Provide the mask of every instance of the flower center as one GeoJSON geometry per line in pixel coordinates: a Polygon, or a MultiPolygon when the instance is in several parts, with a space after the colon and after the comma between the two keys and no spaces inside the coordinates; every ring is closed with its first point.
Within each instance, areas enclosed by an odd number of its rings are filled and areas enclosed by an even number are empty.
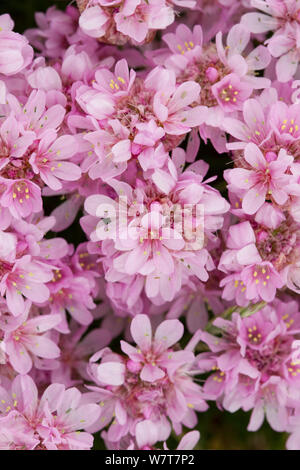
{"type": "MultiPolygon", "coordinates": [[[[262,374],[262,381],[266,381],[272,374],[278,375],[280,371],[284,359],[290,352],[291,345],[292,339],[285,337],[277,337],[271,342],[265,345],[262,349],[258,350],[247,347],[246,350],[246,357],[252,365],[256,367],[262,374]]],[[[252,327],[252,332],[253,344],[257,345],[259,340],[258,335],[258,329],[254,331],[252,327]],[[257,342],[254,342],[254,338],[257,338],[257,342]]]]}
{"type": "Polygon", "coordinates": [[[13,264],[7,262],[2,260],[0,260],[0,279],[2,279],[4,275],[11,272],[13,267],[13,264]]]}
{"type": "Polygon", "coordinates": [[[19,182],[14,184],[13,187],[13,198],[14,200],[18,199],[19,203],[22,204],[27,200],[30,199],[30,192],[27,184],[26,181],[21,181],[19,182]]]}
{"type": "Polygon", "coordinates": [[[248,341],[253,344],[255,345],[259,345],[261,343],[262,339],[262,335],[256,325],[253,326],[248,328],[248,334],[247,332],[248,341]]]}
{"type": "Polygon", "coordinates": [[[291,220],[287,220],[274,230],[265,228],[255,230],[256,238],[256,244],[260,255],[264,261],[268,261],[272,263],[277,271],[281,270],[286,266],[293,263],[298,259],[300,254],[298,246],[300,238],[300,233],[296,224],[291,220]]]}

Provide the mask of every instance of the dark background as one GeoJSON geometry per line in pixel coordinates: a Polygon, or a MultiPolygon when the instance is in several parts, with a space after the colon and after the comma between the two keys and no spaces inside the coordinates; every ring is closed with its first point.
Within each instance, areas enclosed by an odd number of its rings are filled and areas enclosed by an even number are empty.
{"type": "MultiPolygon", "coordinates": [[[[233,414],[219,411],[213,404],[209,411],[199,415],[199,424],[198,428],[201,434],[201,438],[197,449],[246,449],[250,450],[261,449],[284,449],[287,435],[273,432],[266,423],[257,433],[249,433],[245,430],[249,421],[250,414],[239,411],[233,414]]],[[[0,0],[0,14],[9,13],[15,22],[15,31],[20,33],[29,28],[35,27],[34,14],[37,11],[46,11],[46,9],[54,4],[59,8],[63,9],[68,5],[75,2],[60,0],[53,1],[49,0],[0,0]]],[[[210,146],[204,149],[204,151],[211,166],[210,174],[219,174],[219,185],[221,182],[222,169],[226,166],[222,156],[218,155],[210,146]]],[[[95,448],[99,449],[103,448],[103,444],[97,435],[95,442],[95,448]]],[[[169,446],[172,450],[176,445],[176,441],[171,438],[169,446]]]]}
{"type": "Polygon", "coordinates": [[[15,22],[15,31],[22,33],[26,29],[34,27],[35,23],[34,18],[34,13],[37,11],[46,11],[46,9],[54,4],[56,4],[59,8],[64,9],[68,4],[75,3],[70,1],[62,0],[50,1],[52,0],[0,0],[0,14],[9,13],[12,17],[15,22]]]}

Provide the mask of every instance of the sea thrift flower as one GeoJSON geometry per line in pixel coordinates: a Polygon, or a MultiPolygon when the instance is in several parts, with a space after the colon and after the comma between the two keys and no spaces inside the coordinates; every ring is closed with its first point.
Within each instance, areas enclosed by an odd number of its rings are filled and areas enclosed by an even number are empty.
{"type": "Polygon", "coordinates": [[[104,180],[114,177],[124,172],[128,165],[129,160],[137,158],[143,169],[153,169],[163,167],[168,157],[166,152],[176,147],[191,130],[205,120],[204,108],[200,106],[194,106],[199,97],[200,91],[199,85],[191,80],[177,87],[175,73],[159,67],[151,71],[144,79],[137,77],[133,70],[129,71],[126,60],[122,59],[116,65],[113,73],[105,69],[101,69],[96,72],[92,87],[81,85],[76,92],[76,100],[85,113],[89,116],[88,129],[90,131],[90,119],[94,122],[95,132],[90,132],[84,136],[84,140],[91,142],[87,152],[89,157],[84,164],[84,169],[89,170],[89,175],[94,179],[102,175],[104,180]],[[162,92],[159,83],[165,83],[166,90],[162,92]]]}
{"type": "Polygon", "coordinates": [[[0,200],[1,205],[9,210],[12,216],[18,219],[25,218],[34,213],[40,212],[42,209],[42,203],[41,190],[39,186],[31,181],[20,179],[8,179],[0,177],[0,183],[2,187],[2,193],[0,200]]]}
{"type": "MultiPolygon", "coordinates": [[[[164,369],[168,370],[168,360],[166,360],[166,353],[169,348],[179,341],[183,334],[183,327],[181,323],[175,320],[169,320],[160,324],[156,331],[153,342],[152,339],[152,332],[150,320],[146,315],[139,315],[132,321],[131,332],[134,340],[139,348],[134,350],[128,343],[122,341],[121,344],[122,351],[127,354],[134,363],[132,367],[140,371],[140,377],[142,381],[153,382],[164,377],[165,375],[164,369]]],[[[99,376],[99,368],[98,370],[98,378],[99,376]]]]}
{"type": "MultiPolygon", "coordinates": [[[[270,112],[270,105],[274,103],[269,103],[269,106],[263,106],[261,102],[257,99],[249,99],[244,102],[243,109],[243,116],[238,119],[229,117],[225,118],[224,126],[225,130],[235,138],[238,142],[227,143],[227,148],[232,150],[239,149],[244,149],[249,142],[256,144],[261,150],[265,149],[264,145],[266,145],[266,151],[270,150],[270,137],[272,134],[272,129],[270,123],[274,112],[270,112]]],[[[276,103],[277,94],[273,88],[275,101],[276,103]]],[[[274,147],[274,151],[276,151],[278,147],[274,147]]]]}
{"type": "Polygon", "coordinates": [[[77,450],[93,448],[93,433],[100,431],[101,444],[112,450],[149,450],[174,448],[191,450],[199,439],[197,412],[207,410],[206,400],[213,400],[219,409],[252,411],[248,431],[256,431],[266,418],[275,431],[290,433],[286,447],[299,449],[300,305],[297,295],[300,291],[300,104],[298,72],[300,8],[297,0],[79,0],[63,12],[54,6],[36,16],[37,27],[19,36],[9,15],[0,15],[0,449],[77,450]],[[118,353],[112,350],[120,339],[118,353]]]}
{"type": "Polygon", "coordinates": [[[45,132],[39,144],[37,151],[31,154],[29,161],[35,174],[39,174],[41,178],[50,188],[55,190],[60,189],[62,186],[58,179],[70,181],[78,180],[81,176],[81,172],[78,166],[71,162],[65,162],[77,152],[77,146],[75,138],[71,136],[62,136],[57,138],[55,131],[50,130],[45,132]]]}
{"type": "Polygon", "coordinates": [[[3,341],[4,348],[11,364],[16,371],[21,374],[26,374],[31,370],[33,363],[31,358],[36,356],[49,359],[57,358],[60,354],[60,351],[56,344],[43,333],[55,327],[60,321],[60,315],[46,315],[38,316],[28,320],[28,308],[27,311],[7,323],[7,325],[3,325],[3,329],[5,333],[3,341]]]}
{"type": "Polygon", "coordinates": [[[286,448],[289,450],[299,450],[300,446],[299,425],[299,409],[297,408],[294,412],[294,414],[289,418],[288,425],[288,432],[291,433],[287,440],[286,444],[286,448]]]}
{"type": "Polygon", "coordinates": [[[43,91],[39,90],[31,93],[27,102],[23,108],[21,104],[14,96],[9,95],[8,99],[10,111],[9,117],[2,123],[0,132],[2,145],[0,171],[0,202],[3,207],[8,209],[14,218],[25,218],[42,210],[41,187],[45,184],[55,190],[63,188],[59,180],[71,181],[80,179],[81,171],[76,164],[66,160],[74,156],[77,151],[77,143],[75,138],[70,135],[57,136],[57,131],[62,123],[65,113],[63,106],[56,104],[47,109],[46,102],[46,95],[43,91]]]}
{"type": "Polygon", "coordinates": [[[67,6],[66,11],[59,10],[54,6],[47,9],[46,13],[38,12],[36,13],[35,17],[38,28],[26,30],[25,34],[28,39],[35,49],[41,52],[44,57],[58,59],[64,54],[66,48],[66,44],[70,44],[78,27],[78,18],[79,16],[78,9],[72,6],[67,6]]]}
{"type": "Polygon", "coordinates": [[[244,158],[250,169],[242,168],[236,168],[232,170],[228,170],[225,175],[226,178],[229,183],[229,190],[236,188],[239,190],[244,190],[245,194],[243,197],[242,207],[245,213],[251,215],[256,213],[264,203],[267,198],[281,206],[287,202],[289,195],[289,184],[292,178],[286,173],[293,161],[293,157],[289,155],[282,149],[278,155],[270,152],[264,156],[257,146],[250,142],[245,148],[244,158]]]}
{"type": "Polygon", "coordinates": [[[45,284],[47,282],[52,279],[52,272],[48,265],[42,263],[31,259],[30,255],[25,255],[13,263],[7,262],[5,258],[1,260],[1,278],[0,285],[1,295],[6,295],[6,301],[9,308],[13,315],[17,316],[24,312],[25,308],[25,304],[23,296],[34,302],[41,303],[49,299],[49,291],[45,284]]]}
{"type": "Polygon", "coordinates": [[[94,286],[93,280],[83,275],[74,275],[68,266],[59,266],[53,271],[53,276],[49,281],[48,286],[50,294],[49,301],[45,307],[46,310],[50,310],[50,314],[59,314],[61,318],[61,322],[57,328],[63,332],[68,332],[68,328],[66,318],[66,310],[79,323],[82,325],[88,325],[94,320],[90,309],[96,308],[91,296],[91,292],[94,286]]]}
{"type": "Polygon", "coordinates": [[[255,302],[260,298],[268,302],[273,300],[277,289],[282,287],[289,282],[289,286],[297,292],[297,281],[294,286],[288,279],[296,268],[299,257],[299,225],[289,219],[276,225],[276,228],[269,228],[264,225],[259,225],[254,222],[246,221],[230,227],[227,240],[228,249],[223,252],[218,268],[228,274],[219,285],[224,288],[223,297],[229,300],[235,298],[239,305],[247,305],[247,299],[255,302]]]}
{"type": "Polygon", "coordinates": [[[287,82],[294,76],[298,68],[299,58],[298,44],[299,26],[299,6],[297,0],[284,0],[280,1],[264,0],[252,0],[251,5],[264,13],[256,12],[246,13],[242,18],[242,24],[248,27],[251,32],[256,33],[262,33],[270,31],[274,31],[273,36],[266,41],[269,50],[273,57],[279,58],[276,64],[276,71],[278,80],[282,82],[287,82]]]}
{"type": "Polygon", "coordinates": [[[200,282],[195,278],[189,280],[189,283],[184,287],[181,290],[170,306],[166,318],[170,319],[179,318],[184,315],[186,319],[186,324],[190,333],[195,333],[199,328],[204,328],[208,320],[208,314],[206,304],[207,302],[215,315],[221,314],[224,309],[223,301],[221,299],[221,289],[219,289],[218,284],[214,286],[212,281],[210,286],[200,282]]]}
{"type": "Polygon", "coordinates": [[[112,120],[108,122],[109,128],[106,130],[100,130],[88,133],[84,138],[86,140],[94,147],[94,152],[90,151],[93,155],[86,160],[83,168],[89,168],[89,176],[93,179],[101,178],[104,180],[117,176],[125,171],[127,167],[127,161],[132,158],[131,147],[131,141],[128,139],[129,133],[128,129],[117,120],[112,120]]]}
{"type": "Polygon", "coordinates": [[[39,440],[34,437],[34,432],[24,417],[16,411],[11,411],[11,413],[5,417],[1,417],[0,445],[1,450],[33,450],[39,445],[39,440]]]}
{"type": "Polygon", "coordinates": [[[12,113],[1,123],[0,131],[1,139],[1,160],[0,165],[2,170],[13,158],[18,158],[24,154],[25,154],[29,146],[35,141],[35,135],[32,131],[22,132],[22,128],[12,113]]]}
{"type": "Polygon", "coordinates": [[[225,130],[239,141],[227,144],[227,148],[233,150],[236,162],[236,166],[241,166],[242,153],[238,151],[245,148],[249,142],[256,144],[264,154],[269,161],[274,160],[275,156],[281,149],[285,149],[287,153],[293,156],[296,162],[299,158],[299,121],[298,114],[300,109],[298,104],[287,105],[287,104],[277,100],[278,96],[276,90],[272,88],[269,90],[270,94],[264,98],[266,103],[262,104],[262,99],[250,99],[245,102],[243,108],[243,119],[230,118],[226,118],[224,124],[225,130]]]}
{"type": "Polygon", "coordinates": [[[46,104],[46,93],[40,90],[33,90],[30,95],[26,103],[23,106],[14,96],[10,95],[8,98],[10,108],[14,112],[17,119],[25,128],[23,129],[35,132],[37,138],[47,130],[52,129],[57,130],[62,122],[65,114],[65,110],[63,106],[59,104],[56,104],[48,108],[46,104]]]}
{"type": "Polygon", "coordinates": [[[0,32],[0,41],[1,45],[0,50],[0,73],[9,76],[16,74],[21,71],[31,63],[33,58],[33,50],[25,37],[12,31],[14,24],[9,15],[5,14],[0,16],[1,29],[0,32]]]}
{"type": "Polygon", "coordinates": [[[201,104],[207,107],[205,114],[207,118],[200,125],[199,132],[204,141],[209,137],[218,152],[225,151],[225,140],[222,134],[224,114],[231,113],[242,108],[244,102],[252,93],[256,89],[268,87],[270,83],[266,78],[254,76],[254,71],[263,69],[269,64],[270,56],[266,49],[261,45],[244,58],[242,54],[250,40],[250,33],[242,25],[235,25],[228,34],[226,49],[222,43],[222,32],[217,33],[216,43],[203,44],[203,34],[200,26],[195,26],[192,33],[185,25],[179,25],[175,33],[166,34],[163,38],[170,49],[163,49],[149,54],[156,64],[163,65],[176,73],[176,79],[178,84],[193,80],[201,85],[201,104]]]}

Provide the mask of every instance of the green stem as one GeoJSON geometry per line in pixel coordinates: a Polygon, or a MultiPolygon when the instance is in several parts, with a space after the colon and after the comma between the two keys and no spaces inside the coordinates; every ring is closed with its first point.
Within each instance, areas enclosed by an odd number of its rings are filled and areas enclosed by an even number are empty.
{"type": "MultiPolygon", "coordinates": [[[[228,308],[221,316],[221,318],[226,319],[230,319],[232,314],[235,312],[240,314],[241,317],[244,318],[248,317],[254,314],[263,308],[266,304],[267,303],[263,301],[246,307],[240,307],[236,306],[228,308]]],[[[207,324],[204,330],[212,334],[219,334],[221,333],[221,329],[213,325],[213,321],[214,322],[216,318],[212,318],[207,324]]]]}

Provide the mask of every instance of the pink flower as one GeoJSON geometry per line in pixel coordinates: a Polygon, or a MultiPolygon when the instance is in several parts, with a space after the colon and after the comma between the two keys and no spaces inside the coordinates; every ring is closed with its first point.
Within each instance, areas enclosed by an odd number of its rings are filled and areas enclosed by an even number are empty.
{"type": "Polygon", "coordinates": [[[250,40],[250,35],[248,27],[241,24],[235,24],[230,30],[227,37],[227,47],[224,49],[222,42],[222,34],[220,31],[216,36],[216,45],[221,62],[231,69],[233,73],[237,74],[243,83],[248,83],[248,85],[255,89],[266,88],[270,85],[270,81],[263,77],[252,77],[254,70],[260,70],[264,69],[269,65],[271,58],[267,49],[263,46],[259,46],[252,50],[249,55],[244,58],[243,54],[250,40]]]}
{"type": "Polygon", "coordinates": [[[39,440],[35,438],[34,431],[31,427],[26,420],[23,415],[14,410],[5,417],[0,418],[1,425],[0,438],[0,450],[34,450],[37,446],[39,444],[39,440]]]}
{"type": "Polygon", "coordinates": [[[160,67],[155,68],[144,79],[137,77],[134,71],[129,71],[127,63],[124,59],[116,63],[114,74],[105,68],[97,70],[92,87],[84,85],[78,87],[76,91],[76,100],[85,113],[99,122],[94,124],[95,132],[85,137],[91,144],[89,158],[84,162],[84,167],[89,169],[94,178],[104,169],[104,178],[116,176],[124,172],[127,167],[129,160],[137,157],[143,169],[162,167],[167,158],[166,151],[174,148],[192,128],[205,121],[205,111],[203,107],[194,105],[198,101],[200,90],[199,85],[191,80],[177,87],[174,73],[160,67]],[[165,84],[167,91],[162,92],[158,85],[160,82],[165,84]],[[99,168],[94,174],[94,166],[99,168]],[[100,145],[100,136],[104,144],[100,145]]]}
{"type": "Polygon", "coordinates": [[[53,274],[53,276],[48,285],[51,294],[47,306],[50,310],[51,314],[60,314],[61,320],[58,329],[64,332],[69,332],[66,320],[66,311],[68,311],[75,320],[82,325],[88,325],[94,320],[90,309],[94,309],[95,305],[92,299],[91,293],[93,286],[93,281],[83,276],[73,274],[70,269],[66,268],[57,268],[53,274]]]}
{"type": "Polygon", "coordinates": [[[261,257],[257,249],[255,233],[249,221],[246,221],[229,227],[228,233],[227,244],[228,250],[224,251],[220,259],[219,268],[225,271],[230,270],[238,270],[240,266],[246,265],[250,262],[261,262],[261,257]]]}
{"type": "Polygon", "coordinates": [[[287,431],[291,434],[290,435],[287,440],[286,445],[287,450],[299,450],[300,446],[299,415],[299,408],[297,407],[293,415],[289,417],[288,422],[288,427],[287,431]]]}
{"type": "Polygon", "coordinates": [[[298,295],[300,291],[300,104],[299,74],[300,0],[77,0],[78,9],[69,5],[64,12],[53,7],[36,15],[37,27],[21,36],[13,32],[14,23],[8,14],[0,16],[0,449],[80,450],[93,448],[93,433],[99,432],[104,445],[111,450],[168,450],[178,435],[178,449],[193,449],[199,439],[198,413],[207,410],[206,400],[213,400],[220,410],[252,412],[247,430],[256,431],[266,419],[276,432],[290,432],[287,448],[299,448],[300,374],[300,320],[298,295]],[[184,15],[184,20],[173,23],[177,15],[184,15]]]}
{"type": "Polygon", "coordinates": [[[139,44],[145,41],[148,33],[148,29],[163,29],[170,25],[174,20],[174,13],[171,7],[161,1],[154,0],[150,0],[149,3],[144,4],[139,0],[125,0],[124,5],[115,16],[117,30],[123,34],[130,37],[139,44]],[[143,21],[144,17],[147,21],[143,21]]]}
{"type": "Polygon", "coordinates": [[[1,124],[0,131],[1,151],[1,155],[0,168],[2,169],[13,158],[18,158],[25,154],[28,148],[33,142],[35,138],[35,134],[30,131],[23,133],[20,124],[16,119],[12,112],[1,124]]]}
{"type": "Polygon", "coordinates": [[[3,328],[5,332],[4,339],[4,346],[10,362],[14,369],[21,374],[27,374],[31,369],[33,364],[32,357],[38,357],[50,359],[56,358],[60,355],[60,351],[56,344],[43,333],[55,327],[60,321],[60,315],[46,315],[40,316],[30,319],[28,317],[28,308],[25,313],[20,315],[8,324],[8,326],[3,328]]]}
{"type": "MultiPolygon", "coordinates": [[[[128,364],[129,369],[132,367],[134,371],[140,370],[140,379],[149,382],[153,382],[165,376],[165,373],[160,366],[168,370],[169,361],[168,356],[170,353],[169,348],[178,342],[183,334],[183,325],[177,320],[167,320],[161,323],[157,329],[154,337],[152,340],[152,332],[150,320],[146,315],[138,315],[133,320],[131,324],[131,333],[133,338],[139,347],[138,349],[131,347],[128,343],[121,341],[122,351],[128,355],[132,363],[128,364]]],[[[98,368],[98,376],[101,380],[99,373],[98,368]]]]}
{"type": "Polygon", "coordinates": [[[227,148],[233,150],[241,148],[245,148],[250,141],[258,146],[258,147],[263,148],[265,141],[266,145],[270,145],[269,139],[271,132],[271,128],[270,121],[272,118],[273,113],[270,113],[270,120],[269,117],[268,108],[266,110],[257,99],[249,99],[244,102],[243,107],[243,120],[229,117],[225,119],[224,125],[225,131],[229,133],[240,142],[227,143],[227,148]]]}
{"type": "Polygon", "coordinates": [[[225,151],[226,138],[223,132],[224,114],[241,109],[245,100],[252,94],[254,89],[265,88],[270,85],[270,81],[262,77],[254,77],[254,70],[262,70],[270,63],[270,55],[265,47],[259,46],[244,57],[244,52],[250,40],[250,35],[247,29],[240,25],[233,26],[228,34],[226,49],[222,43],[222,32],[217,33],[216,43],[203,44],[202,31],[200,26],[195,26],[193,33],[181,24],[177,29],[175,34],[170,33],[163,37],[169,48],[149,52],[149,55],[155,63],[175,72],[177,84],[183,84],[189,80],[193,80],[201,86],[200,98],[205,119],[200,123],[199,132],[202,139],[206,142],[207,138],[211,140],[217,151],[221,153],[225,151]]]}
{"type": "Polygon", "coordinates": [[[108,123],[109,127],[106,131],[101,129],[94,132],[91,132],[84,136],[84,139],[92,145],[93,151],[88,152],[92,154],[84,163],[84,169],[89,168],[89,176],[93,179],[101,178],[104,181],[117,176],[125,171],[127,165],[127,161],[132,158],[131,147],[131,142],[128,138],[129,132],[126,127],[121,124],[118,120],[109,120],[108,123]]]}
{"type": "Polygon", "coordinates": [[[136,78],[136,73],[133,69],[129,70],[129,68],[126,59],[122,59],[116,63],[114,69],[114,73],[113,73],[105,67],[98,69],[95,73],[95,77],[96,81],[94,85],[95,89],[107,94],[110,94],[112,98],[117,99],[118,97],[125,96],[131,89],[136,78]]]}
{"type": "MultiPolygon", "coordinates": [[[[108,441],[106,431],[101,432],[101,437],[103,438],[108,449],[121,450],[125,447],[128,450],[155,450],[159,448],[154,446],[154,444],[161,440],[161,433],[157,426],[149,419],[139,422],[136,426],[136,434],[135,439],[128,435],[121,439],[120,443],[108,441]]],[[[197,431],[191,431],[184,435],[184,436],[180,441],[176,449],[179,450],[192,450],[198,442],[200,438],[200,433],[197,431]]],[[[165,441],[163,445],[164,450],[169,450],[165,441]]]]}
{"type": "Polygon", "coordinates": [[[59,365],[51,371],[51,379],[52,383],[63,383],[66,387],[73,386],[85,380],[89,380],[89,376],[87,372],[87,364],[88,358],[96,352],[99,347],[106,347],[109,343],[111,339],[111,335],[109,331],[102,328],[93,329],[93,330],[86,334],[87,327],[83,326],[78,327],[74,321],[71,325],[71,330],[69,334],[65,335],[60,335],[59,343],[60,351],[59,365]]]}
{"type": "Polygon", "coordinates": [[[232,170],[228,170],[225,176],[229,184],[229,190],[235,187],[246,191],[243,197],[242,208],[246,214],[255,214],[268,197],[281,207],[288,200],[289,194],[289,190],[288,185],[291,179],[286,173],[293,161],[293,157],[287,154],[283,149],[279,152],[278,156],[270,151],[264,156],[257,146],[250,142],[246,147],[244,156],[249,169],[236,168],[232,170]]]}
{"type": "Polygon", "coordinates": [[[184,283],[186,278],[195,275],[205,282],[208,278],[208,273],[213,267],[209,253],[203,245],[203,228],[207,235],[208,239],[212,237],[212,233],[223,225],[223,215],[228,209],[227,203],[218,194],[202,181],[202,175],[187,171],[179,175],[170,161],[169,166],[170,173],[159,169],[154,171],[153,178],[154,183],[139,181],[135,191],[127,184],[113,180],[109,181],[117,194],[129,196],[122,204],[122,215],[126,215],[128,223],[124,225],[119,219],[119,211],[116,201],[103,195],[93,195],[86,199],[85,207],[88,213],[100,220],[90,236],[94,242],[101,240],[104,255],[107,249],[107,255],[104,261],[107,280],[113,282],[121,280],[128,276],[142,275],[145,279],[145,292],[148,297],[171,301],[184,283]],[[189,208],[185,213],[186,221],[184,230],[182,230],[182,213],[185,204],[199,204],[203,209],[204,223],[202,227],[201,213],[196,222],[196,230],[189,226],[189,208]]]}
{"type": "Polygon", "coordinates": [[[41,52],[44,57],[53,58],[56,60],[64,54],[67,43],[68,44],[78,28],[78,20],[79,14],[77,8],[69,5],[64,12],[52,5],[45,13],[41,12],[36,13],[36,18],[37,28],[27,30],[25,34],[34,48],[41,52]]]}
{"type": "Polygon", "coordinates": [[[274,154],[277,154],[283,148],[294,157],[296,162],[299,158],[299,121],[298,117],[299,109],[299,104],[288,105],[278,100],[278,96],[275,89],[270,89],[269,92],[259,99],[252,99],[245,102],[243,109],[243,120],[239,120],[234,118],[226,118],[224,124],[224,129],[241,142],[228,143],[226,148],[234,150],[234,156],[238,166],[240,166],[238,161],[241,157],[239,150],[245,148],[248,142],[256,144],[269,160],[275,159],[274,154]]]}
{"type": "Polygon", "coordinates": [[[195,25],[192,32],[184,23],[178,25],[176,29],[175,33],[168,33],[163,36],[163,40],[168,46],[170,50],[174,54],[180,54],[186,57],[196,57],[202,53],[203,35],[202,29],[200,25],[195,25]]]}
{"type": "Polygon", "coordinates": [[[198,334],[194,336],[184,351],[176,350],[170,347],[182,336],[183,328],[177,329],[180,324],[177,320],[168,320],[159,324],[152,342],[152,331],[150,322],[145,315],[137,315],[132,323],[131,331],[138,344],[138,350],[122,340],[121,346],[129,358],[115,354],[107,347],[94,355],[91,359],[90,369],[91,375],[98,386],[89,387],[91,391],[91,399],[100,400],[101,414],[99,422],[91,428],[95,431],[102,428],[109,423],[115,414],[115,422],[108,429],[107,440],[113,443],[118,442],[128,434],[135,436],[139,447],[145,447],[147,439],[143,433],[144,425],[144,420],[150,420],[148,429],[153,426],[151,445],[158,441],[166,440],[170,433],[170,420],[176,432],[181,433],[181,423],[192,428],[196,422],[196,416],[194,410],[202,411],[206,409],[206,405],[202,398],[201,388],[193,382],[189,374],[194,360],[192,350],[198,340],[198,334]],[[100,365],[94,363],[101,359],[100,365]]]}
{"type": "Polygon", "coordinates": [[[59,180],[72,181],[77,180],[81,177],[81,172],[79,167],[73,163],[64,161],[71,158],[77,152],[77,144],[75,138],[72,136],[67,135],[58,137],[54,130],[46,130],[39,143],[37,150],[31,154],[29,161],[33,169],[34,173],[39,174],[42,180],[53,190],[61,189],[62,185],[59,180]]]}
{"type": "MultiPolygon", "coordinates": [[[[199,431],[193,431],[186,433],[180,441],[178,447],[177,445],[177,450],[193,450],[194,448],[197,444],[200,438],[200,434],[199,431]]],[[[168,450],[168,449],[165,444],[164,449],[168,450]]]]}
{"type": "Polygon", "coordinates": [[[6,295],[7,304],[13,315],[17,316],[24,312],[25,306],[23,296],[34,302],[41,303],[45,301],[49,298],[49,291],[45,284],[47,282],[52,278],[51,270],[48,265],[32,260],[30,255],[25,255],[18,260],[13,264],[2,261],[1,266],[2,270],[1,274],[2,278],[0,283],[1,295],[6,295]]]}
{"type": "Polygon", "coordinates": [[[5,179],[0,177],[0,183],[2,186],[2,194],[0,198],[1,205],[9,210],[13,217],[18,219],[25,218],[34,213],[42,211],[42,203],[41,190],[39,186],[31,181],[14,179],[14,180],[5,179]]]}
{"type": "MultiPolygon", "coordinates": [[[[169,4],[163,0],[151,0],[146,2],[143,0],[126,0],[122,2],[118,0],[109,1],[105,0],[96,0],[92,2],[82,1],[78,2],[80,10],[83,11],[79,20],[79,25],[86,34],[92,37],[99,38],[106,42],[121,45],[129,41],[135,44],[141,44],[150,41],[153,37],[155,30],[159,29],[163,29],[170,25],[174,20],[174,16],[173,5],[169,4]]],[[[188,1],[185,6],[190,7],[194,6],[195,1],[188,1]]]]}
{"type": "Polygon", "coordinates": [[[220,284],[221,287],[226,286],[222,296],[230,301],[235,297],[239,305],[246,305],[246,299],[254,301],[261,298],[267,302],[273,301],[277,288],[281,288],[285,283],[285,269],[289,263],[293,258],[293,244],[295,240],[290,245],[288,232],[285,232],[286,224],[283,222],[278,229],[278,246],[272,246],[273,234],[273,229],[267,230],[263,228],[258,228],[254,231],[249,221],[248,221],[229,227],[229,235],[227,241],[229,249],[224,251],[220,260],[219,267],[222,271],[234,273],[224,278],[220,284]]]}
{"type": "Polygon", "coordinates": [[[105,12],[100,6],[96,5],[86,9],[81,15],[79,20],[79,24],[85,34],[95,38],[103,36],[105,34],[108,24],[109,20],[109,16],[105,12]]]}
{"type": "Polygon", "coordinates": [[[294,104],[290,106],[282,102],[277,101],[271,108],[270,111],[270,124],[275,133],[278,140],[280,140],[281,144],[288,147],[300,139],[299,114],[300,104],[294,104]]]}
{"type": "Polygon", "coordinates": [[[171,319],[178,318],[184,315],[186,319],[186,324],[190,333],[195,333],[199,328],[204,328],[208,320],[208,313],[205,304],[206,300],[209,304],[215,315],[222,313],[224,309],[223,303],[221,300],[221,291],[217,287],[210,289],[211,286],[208,286],[194,279],[186,286],[183,287],[168,309],[167,319],[171,319]]]}

